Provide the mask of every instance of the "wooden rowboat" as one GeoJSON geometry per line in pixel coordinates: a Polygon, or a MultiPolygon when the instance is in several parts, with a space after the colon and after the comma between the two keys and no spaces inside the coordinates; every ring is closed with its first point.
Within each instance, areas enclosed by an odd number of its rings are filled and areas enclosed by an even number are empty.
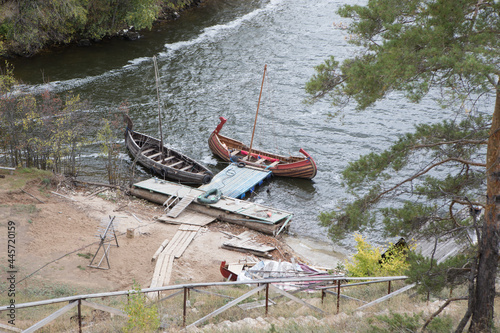
{"type": "Polygon", "coordinates": [[[158,175],[163,178],[189,185],[195,185],[206,184],[210,182],[214,175],[208,168],[191,158],[164,145],[162,150],[161,141],[148,135],[133,131],[133,123],[128,115],[124,115],[125,121],[127,125],[125,133],[125,143],[132,157],[140,164],[153,173],[158,175]]]}
{"type": "Polygon", "coordinates": [[[245,163],[246,165],[271,171],[275,176],[292,177],[310,179],[314,178],[317,172],[317,168],[315,163],[311,156],[302,148],[298,151],[305,156],[283,156],[256,149],[252,149],[255,131],[264,81],[266,74],[267,66],[266,64],[264,71],[252,135],[249,147],[241,142],[222,135],[219,133],[226,121],[225,117],[220,117],[220,123],[212,133],[209,138],[209,146],[213,153],[226,161],[241,163],[245,163]]]}
{"type": "Polygon", "coordinates": [[[317,174],[317,168],[315,162],[311,156],[302,148],[298,151],[305,156],[284,156],[275,154],[249,147],[243,143],[220,134],[222,128],[226,121],[225,117],[220,117],[220,123],[210,136],[208,141],[211,151],[225,161],[240,163],[242,162],[250,166],[270,170],[276,176],[291,177],[311,179],[317,174]]]}

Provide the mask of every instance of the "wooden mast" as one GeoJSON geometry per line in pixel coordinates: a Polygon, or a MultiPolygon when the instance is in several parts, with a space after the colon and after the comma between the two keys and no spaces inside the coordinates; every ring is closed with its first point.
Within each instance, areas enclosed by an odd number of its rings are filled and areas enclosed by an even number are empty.
{"type": "Polygon", "coordinates": [[[253,130],[250,145],[248,155],[248,160],[250,160],[254,136],[259,109],[261,98],[263,87],[264,82],[267,68],[267,63],[264,68],[264,72],[261,86],[258,103],[257,109],[255,117],[253,130]]]}
{"type": "Polygon", "coordinates": [[[159,80],[157,63],[156,56],[153,56],[154,65],[155,73],[156,87],[157,91],[158,111],[159,126],[160,136],[160,151],[163,156],[163,141],[162,122],[161,111],[160,104],[159,85],[159,80]]]}

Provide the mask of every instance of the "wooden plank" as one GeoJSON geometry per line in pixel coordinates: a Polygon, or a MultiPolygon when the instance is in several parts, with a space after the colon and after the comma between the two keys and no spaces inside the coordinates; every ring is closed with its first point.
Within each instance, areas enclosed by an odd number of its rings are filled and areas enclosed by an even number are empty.
{"type": "Polygon", "coordinates": [[[188,206],[192,203],[196,196],[193,194],[188,194],[181,199],[166,215],[166,216],[174,218],[178,217],[184,210],[188,206]]]}
{"type": "Polygon", "coordinates": [[[22,332],[28,333],[31,333],[48,324],[70,310],[78,305],[78,301],[74,301],[61,308],[47,317],[33,325],[27,329],[22,332]]]}
{"type": "Polygon", "coordinates": [[[364,309],[376,304],[380,303],[384,301],[400,294],[416,286],[415,282],[414,284],[408,285],[391,293],[362,306],[354,310],[355,311],[363,310],[364,309]]]}
{"type": "Polygon", "coordinates": [[[216,220],[215,217],[210,216],[190,210],[184,210],[178,217],[174,218],[169,217],[164,215],[163,216],[155,217],[158,221],[171,224],[179,224],[181,225],[186,224],[193,225],[204,226],[216,220]]]}
{"type": "Polygon", "coordinates": [[[181,257],[177,255],[180,253],[178,252],[182,251],[180,254],[181,256],[183,252],[185,252],[181,249],[183,249],[185,244],[186,244],[187,242],[188,246],[194,236],[192,231],[184,231],[184,235],[182,239],[178,242],[177,246],[172,250],[171,254],[173,254],[176,258],[181,257]]]}
{"type": "Polygon", "coordinates": [[[323,314],[325,314],[326,313],[322,310],[318,308],[287,292],[271,284],[270,283],[270,287],[276,292],[294,301],[304,305],[314,310],[323,314]]]}
{"type": "Polygon", "coordinates": [[[159,256],[157,261],[150,286],[150,288],[154,288],[158,287],[158,282],[160,278],[163,267],[165,264],[166,257],[167,257],[171,254],[164,252],[162,252],[159,256]]]}
{"type": "Polygon", "coordinates": [[[162,153],[163,152],[159,152],[157,153],[156,153],[152,155],[148,156],[148,158],[153,159],[161,155],[162,153]]]}
{"type": "Polygon", "coordinates": [[[244,249],[261,252],[267,252],[275,250],[275,247],[262,244],[257,242],[253,240],[250,233],[245,232],[238,236],[239,239],[230,240],[223,243],[224,246],[239,248],[244,249]]]}
{"type": "Polygon", "coordinates": [[[191,164],[187,165],[187,166],[180,169],[182,171],[186,171],[191,168],[193,168],[193,166],[194,165],[191,164]]]}
{"type": "Polygon", "coordinates": [[[175,158],[175,156],[170,156],[165,158],[160,162],[163,164],[164,164],[169,161],[175,158]]]}
{"type": "Polygon", "coordinates": [[[160,254],[165,248],[169,242],[169,240],[168,238],[164,240],[157,250],[153,256],[151,261],[154,263],[160,254]]]}
{"type": "Polygon", "coordinates": [[[255,288],[241,296],[230,302],[220,308],[200,319],[187,326],[186,328],[194,327],[198,325],[199,324],[204,322],[210,318],[215,316],[223,312],[251,296],[260,291],[266,288],[265,284],[255,288]]]}
{"type": "MultiPolygon", "coordinates": [[[[241,304],[237,306],[244,310],[248,310],[260,307],[262,307],[266,306],[266,300],[261,300],[253,302],[241,304]]],[[[271,305],[275,305],[276,303],[270,299],[268,301],[268,305],[271,306],[271,305]]]]}
{"type": "Polygon", "coordinates": [[[179,161],[170,165],[167,166],[172,167],[173,167],[183,163],[183,161],[179,161]]]}
{"type": "Polygon", "coordinates": [[[172,253],[172,249],[176,246],[179,240],[179,238],[183,236],[183,231],[178,230],[174,235],[172,239],[168,244],[166,247],[162,252],[165,252],[172,253]]]}
{"type": "Polygon", "coordinates": [[[175,256],[175,258],[180,258],[189,245],[196,235],[197,233],[197,231],[191,231],[190,233],[183,244],[181,244],[181,245],[174,254],[175,256]]]}
{"type": "Polygon", "coordinates": [[[22,332],[22,330],[14,326],[8,325],[7,325],[0,323],[0,329],[3,329],[15,332],[22,332]]]}
{"type": "Polygon", "coordinates": [[[85,300],[81,300],[81,304],[96,309],[114,314],[120,316],[124,317],[128,317],[128,315],[124,312],[121,310],[104,305],[92,302],[87,301],[85,300]]]}
{"type": "Polygon", "coordinates": [[[179,244],[183,242],[188,235],[190,233],[187,231],[177,231],[179,232],[175,233],[179,235],[176,240],[175,242],[171,242],[164,251],[170,254],[172,254],[176,252],[176,250],[179,246],[179,244]]]}
{"type": "Polygon", "coordinates": [[[158,287],[161,287],[169,284],[173,268],[174,256],[169,254],[165,261],[166,266],[165,264],[163,267],[163,271],[161,273],[160,278],[158,281],[158,287]]]}
{"type": "Polygon", "coordinates": [[[156,150],[153,148],[149,149],[148,149],[142,152],[142,154],[146,156],[147,153],[151,153],[149,152],[156,150]]]}

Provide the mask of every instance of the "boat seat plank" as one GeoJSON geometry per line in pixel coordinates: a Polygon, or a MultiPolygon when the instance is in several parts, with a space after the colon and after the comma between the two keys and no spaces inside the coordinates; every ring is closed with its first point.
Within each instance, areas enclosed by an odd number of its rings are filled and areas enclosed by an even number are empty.
{"type": "Polygon", "coordinates": [[[175,158],[175,156],[171,156],[164,158],[161,163],[165,163],[175,158]]]}
{"type": "Polygon", "coordinates": [[[172,167],[179,165],[183,163],[183,161],[179,161],[170,165],[167,166],[172,167]]]}
{"type": "Polygon", "coordinates": [[[180,169],[182,171],[186,171],[194,166],[190,164],[188,165],[187,166],[180,169]]]}
{"type": "Polygon", "coordinates": [[[265,160],[264,158],[261,158],[259,159],[254,163],[258,164],[262,164],[266,161],[265,160]]]}
{"type": "Polygon", "coordinates": [[[241,152],[238,150],[234,150],[236,151],[231,152],[231,156],[234,156],[238,154],[239,153],[241,152]]]}
{"type": "Polygon", "coordinates": [[[161,155],[162,153],[163,152],[159,152],[157,153],[156,153],[152,155],[148,156],[148,158],[153,159],[161,155]]]}
{"type": "Polygon", "coordinates": [[[273,167],[279,164],[280,161],[278,161],[280,160],[276,161],[269,165],[269,168],[273,167]]]}
{"type": "Polygon", "coordinates": [[[143,155],[146,155],[151,152],[155,150],[154,148],[150,148],[152,149],[148,149],[142,152],[143,155]]]}

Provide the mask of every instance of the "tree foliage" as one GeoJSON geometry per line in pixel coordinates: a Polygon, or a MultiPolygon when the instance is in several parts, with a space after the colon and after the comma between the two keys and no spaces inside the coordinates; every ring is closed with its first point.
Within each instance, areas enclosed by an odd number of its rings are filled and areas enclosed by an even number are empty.
{"type": "Polygon", "coordinates": [[[489,125],[488,117],[480,116],[467,118],[460,122],[448,120],[434,125],[422,124],[416,126],[415,132],[406,134],[388,149],[380,153],[371,153],[349,163],[342,173],[343,183],[355,199],[347,203],[337,212],[325,212],[320,215],[321,224],[328,227],[332,237],[337,238],[375,222],[378,217],[383,218],[386,236],[399,236],[410,237],[415,230],[433,235],[440,224],[443,231],[446,223],[450,227],[456,226],[456,215],[460,210],[473,204],[478,207],[484,206],[485,175],[484,164],[477,160],[483,158],[489,125]],[[399,197],[398,204],[394,204],[395,193],[399,197]],[[423,230],[424,225],[435,228],[423,230]],[[440,222],[429,225],[429,221],[440,222]]]}
{"type": "Polygon", "coordinates": [[[17,82],[13,76],[11,67],[7,64],[7,70],[0,78],[0,151],[4,156],[5,161],[13,167],[33,167],[46,170],[52,170],[57,173],[77,174],[77,158],[83,145],[87,140],[85,135],[88,130],[86,126],[84,111],[87,107],[86,102],[81,100],[78,95],[69,95],[65,97],[54,96],[49,90],[38,96],[31,94],[18,94],[11,91],[17,82]]]}
{"type": "Polygon", "coordinates": [[[373,219],[369,210],[391,195],[396,199],[380,211],[388,225],[387,231],[399,232],[430,225],[436,233],[454,234],[471,226],[478,237],[477,254],[470,257],[469,308],[456,330],[461,331],[470,320],[470,332],[492,331],[495,285],[499,254],[500,213],[500,92],[498,88],[500,73],[500,2],[491,0],[368,0],[367,6],[345,5],[338,11],[341,16],[352,19],[348,31],[351,42],[359,47],[357,54],[341,62],[332,57],[315,67],[316,73],[305,86],[312,102],[321,97],[330,97],[334,106],[342,108],[353,100],[359,110],[372,106],[375,102],[394,92],[401,92],[409,101],[418,102],[431,91],[440,93],[439,103],[443,106],[458,107],[472,117],[461,122],[450,121],[439,125],[420,125],[414,135],[403,137],[394,147],[380,154],[371,154],[350,165],[343,174],[347,185],[353,188],[368,184],[367,194],[358,198],[343,211],[323,214],[323,223],[328,224],[332,217],[340,227],[354,229],[373,219]],[[491,117],[476,117],[470,111],[488,94],[496,98],[491,117]],[[473,213],[469,219],[457,215],[460,204],[474,212],[477,206],[485,207],[485,220],[477,221],[473,213]],[[391,177],[403,167],[410,168],[412,176],[398,180],[391,177]],[[478,147],[486,143],[486,158],[478,147]],[[423,153],[424,160],[417,160],[414,152],[423,153]],[[436,138],[429,141],[427,133],[436,134],[436,138]],[[429,215],[433,218],[430,223],[424,223],[429,215]]]}
{"type": "Polygon", "coordinates": [[[20,55],[31,55],[50,45],[68,43],[80,38],[99,39],[118,34],[120,30],[132,27],[137,30],[150,29],[164,10],[180,10],[198,1],[196,0],[56,0],[8,0],[0,3],[0,56],[12,53],[20,55]]]}

